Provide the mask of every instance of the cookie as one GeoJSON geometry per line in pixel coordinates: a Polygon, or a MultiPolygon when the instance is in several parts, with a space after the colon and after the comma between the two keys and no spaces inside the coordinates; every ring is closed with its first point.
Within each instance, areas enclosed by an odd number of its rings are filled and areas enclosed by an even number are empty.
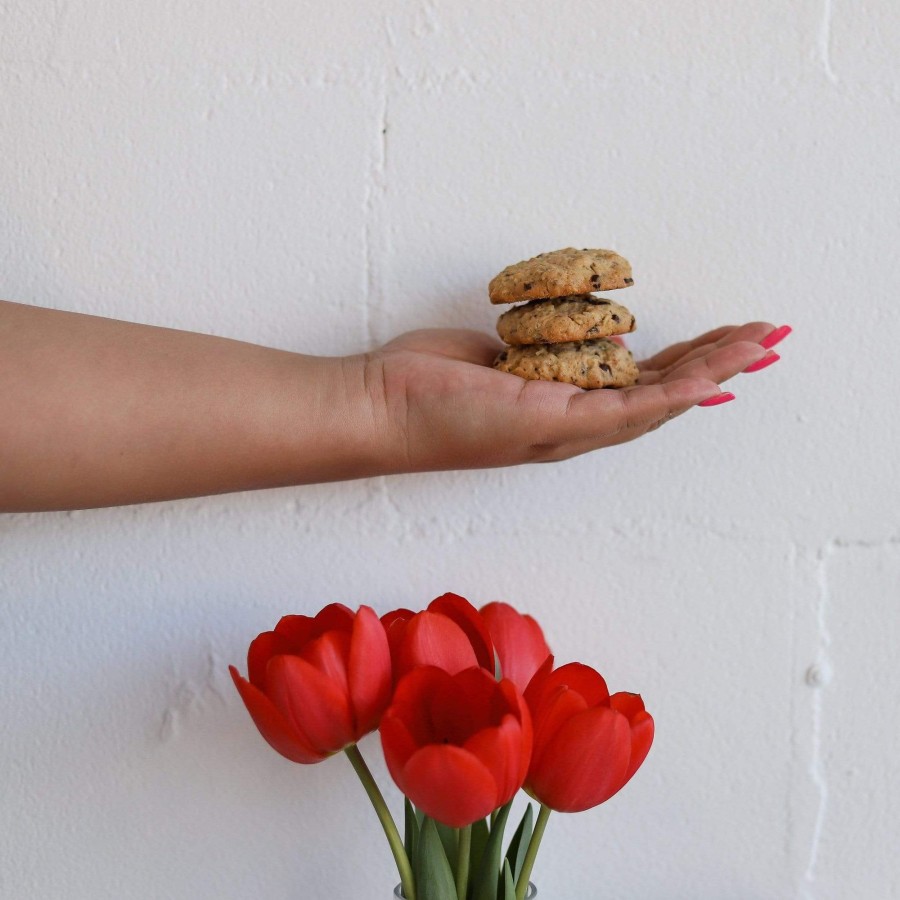
{"type": "Polygon", "coordinates": [[[633,283],[630,263],[611,250],[566,248],[561,250],[541,254],[531,259],[509,266],[491,280],[489,290],[490,301],[495,304],[512,303],[522,300],[553,298],[628,287],[633,283]]]}
{"type": "Polygon", "coordinates": [[[587,389],[630,386],[636,383],[639,372],[629,350],[610,340],[599,339],[586,341],[509,347],[501,352],[493,364],[494,368],[530,380],[543,380],[565,382],[587,389]]]}
{"type": "Polygon", "coordinates": [[[628,333],[635,330],[635,318],[627,308],[608,299],[586,295],[576,295],[545,300],[537,300],[513,308],[500,316],[497,325],[497,333],[506,344],[516,345],[580,341],[628,333]]]}

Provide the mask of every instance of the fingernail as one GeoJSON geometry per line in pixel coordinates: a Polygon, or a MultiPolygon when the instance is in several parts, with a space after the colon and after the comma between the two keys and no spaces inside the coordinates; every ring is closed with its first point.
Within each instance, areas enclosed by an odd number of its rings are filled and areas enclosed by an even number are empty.
{"type": "Polygon", "coordinates": [[[705,407],[715,406],[735,400],[735,395],[730,392],[723,392],[697,404],[698,406],[705,407]]]}
{"type": "Polygon", "coordinates": [[[771,365],[778,361],[781,357],[776,352],[771,352],[761,359],[747,366],[743,371],[745,373],[750,373],[758,371],[771,365]]]}
{"type": "Polygon", "coordinates": [[[758,343],[765,349],[769,349],[777,344],[789,335],[793,331],[790,325],[782,325],[771,332],[758,343]]]}

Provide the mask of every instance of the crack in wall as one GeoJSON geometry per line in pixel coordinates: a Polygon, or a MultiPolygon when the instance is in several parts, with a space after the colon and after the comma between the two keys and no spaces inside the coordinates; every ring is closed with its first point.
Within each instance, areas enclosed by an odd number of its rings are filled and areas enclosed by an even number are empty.
{"type": "MultiPolygon", "coordinates": [[[[797,824],[797,817],[793,800],[793,774],[800,758],[802,737],[798,725],[798,698],[797,691],[789,690],[789,734],[787,743],[789,760],[788,767],[787,790],[785,800],[785,826],[783,834],[783,850],[785,859],[790,860],[792,856],[797,824]]],[[[790,673],[796,672],[799,664],[798,655],[798,610],[796,602],[789,605],[790,646],[791,650],[790,665],[790,673]]],[[[791,540],[789,554],[789,571],[796,572],[802,557],[802,549],[799,544],[791,540]]]]}
{"type": "MultiPolygon", "coordinates": [[[[829,778],[826,766],[827,747],[825,746],[826,690],[833,678],[833,666],[830,652],[833,639],[828,625],[832,602],[830,571],[833,560],[841,551],[858,549],[875,550],[900,548],[900,535],[889,535],[882,538],[866,539],[834,538],[818,549],[814,554],[815,566],[816,598],[813,608],[816,648],[813,661],[806,670],[804,677],[807,686],[813,689],[809,714],[811,731],[806,771],[818,801],[813,819],[803,874],[802,895],[806,900],[813,900],[821,848],[829,812],[829,778]]],[[[798,817],[793,809],[788,810],[789,843],[798,817]]],[[[794,759],[799,760],[798,751],[801,746],[797,737],[792,737],[794,759]]],[[[797,718],[792,715],[796,734],[797,718]]]]}
{"type": "Polygon", "coordinates": [[[226,705],[226,699],[220,687],[220,680],[225,666],[215,653],[211,652],[207,654],[206,670],[199,684],[190,679],[182,679],[172,691],[173,699],[163,711],[158,732],[158,738],[161,743],[167,743],[180,735],[182,721],[189,715],[206,707],[211,698],[221,705],[226,705]]]}
{"type": "Polygon", "coordinates": [[[368,351],[377,343],[373,307],[378,308],[379,287],[378,266],[383,250],[383,213],[383,203],[386,190],[387,145],[388,137],[388,91],[387,78],[383,76],[379,79],[378,92],[379,113],[377,121],[378,137],[371,158],[363,201],[363,219],[364,293],[362,315],[368,351]]]}
{"type": "Polygon", "coordinates": [[[417,38],[424,38],[438,33],[439,29],[439,22],[436,7],[434,0],[425,0],[417,11],[414,20],[412,31],[413,35],[417,38]]]}
{"type": "MultiPolygon", "coordinates": [[[[364,293],[362,314],[367,351],[371,350],[378,342],[373,311],[381,306],[379,294],[381,283],[379,276],[379,263],[384,254],[384,204],[386,189],[389,75],[385,67],[375,76],[374,91],[377,112],[375,122],[376,131],[370,151],[362,208],[363,220],[364,293]]],[[[385,42],[389,52],[395,43],[390,21],[387,16],[383,21],[385,42]]]]}
{"type": "Polygon", "coordinates": [[[833,0],[823,0],[823,13],[818,36],[818,56],[824,72],[828,80],[835,86],[840,82],[832,66],[831,61],[832,28],[833,20],[833,0]]]}
{"type": "Polygon", "coordinates": [[[812,900],[811,888],[815,881],[819,852],[828,809],[829,789],[823,750],[824,689],[831,680],[832,673],[829,652],[832,641],[827,622],[830,596],[828,573],[828,564],[838,545],[834,540],[816,553],[816,577],[818,593],[815,609],[815,622],[817,633],[818,646],[814,662],[806,671],[805,679],[807,684],[814,689],[811,706],[812,722],[811,744],[808,772],[818,798],[818,802],[804,876],[807,899],[812,900]]]}
{"type": "MultiPolygon", "coordinates": [[[[363,304],[363,316],[366,350],[370,351],[380,344],[383,339],[375,324],[381,319],[384,305],[382,301],[383,280],[380,267],[384,258],[389,255],[390,249],[385,222],[385,203],[387,188],[388,147],[389,135],[389,105],[390,83],[389,75],[386,71],[379,77],[377,94],[378,98],[377,134],[369,168],[363,206],[365,223],[363,233],[365,280],[363,304]]],[[[400,510],[391,494],[387,479],[382,477],[373,480],[370,495],[381,498],[390,518],[395,521],[402,521],[400,510]]],[[[392,44],[392,37],[387,20],[385,24],[388,44],[392,44]]]]}

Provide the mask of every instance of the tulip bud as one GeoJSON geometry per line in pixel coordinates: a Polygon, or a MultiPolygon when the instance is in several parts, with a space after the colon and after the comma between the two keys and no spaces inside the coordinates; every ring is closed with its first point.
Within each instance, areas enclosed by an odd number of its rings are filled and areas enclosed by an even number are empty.
{"type": "Polygon", "coordinates": [[[511,680],[496,681],[488,670],[476,666],[453,675],[431,665],[412,670],[399,681],[391,705],[383,716],[380,730],[385,759],[392,778],[411,802],[425,814],[451,827],[462,827],[479,820],[511,799],[522,785],[531,752],[531,722],[523,698],[511,680]]]}
{"type": "Polygon", "coordinates": [[[383,626],[372,609],[363,605],[356,614],[342,604],[331,604],[314,617],[285,615],[272,632],[265,632],[252,642],[248,654],[249,681],[242,678],[233,666],[229,668],[235,684],[263,738],[278,752],[297,763],[315,763],[353,743],[377,727],[390,698],[392,676],[387,637],[383,626]]]}
{"type": "Polygon", "coordinates": [[[534,724],[534,751],[525,784],[526,791],[550,809],[563,812],[583,811],[603,803],[624,787],[645,759],[653,740],[654,724],[638,694],[621,693],[610,696],[605,681],[599,673],[587,666],[572,663],[551,671],[546,665],[534,676],[525,693],[534,724]]]}
{"type": "Polygon", "coordinates": [[[396,681],[409,671],[419,666],[434,665],[452,674],[477,665],[494,672],[494,649],[485,623],[474,606],[461,596],[451,593],[447,593],[433,600],[425,611],[416,614],[406,610],[396,610],[385,615],[382,621],[388,631],[396,681]]]}

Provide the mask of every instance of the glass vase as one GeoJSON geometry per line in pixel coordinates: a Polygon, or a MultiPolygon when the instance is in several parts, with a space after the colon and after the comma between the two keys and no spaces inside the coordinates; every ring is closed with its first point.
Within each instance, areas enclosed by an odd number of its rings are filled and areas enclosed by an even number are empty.
{"type": "MultiPolygon", "coordinates": [[[[537,896],[537,890],[533,883],[529,883],[525,894],[526,900],[534,900],[537,896]]],[[[393,895],[394,900],[403,900],[402,889],[400,883],[395,887],[392,897],[393,895]]]]}

